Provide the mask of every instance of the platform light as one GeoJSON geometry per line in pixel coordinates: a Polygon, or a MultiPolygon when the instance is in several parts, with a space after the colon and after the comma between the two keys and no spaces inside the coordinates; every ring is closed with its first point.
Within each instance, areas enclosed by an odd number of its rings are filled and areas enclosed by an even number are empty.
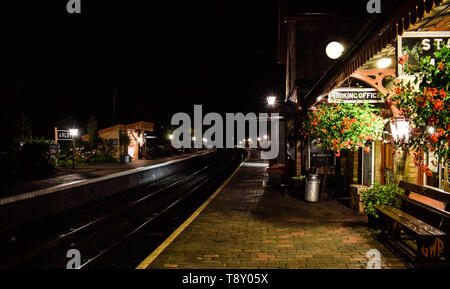
{"type": "Polygon", "coordinates": [[[207,143],[207,139],[205,138],[202,139],[204,143],[207,143]]]}
{"type": "Polygon", "coordinates": [[[72,137],[74,137],[78,135],[78,129],[72,128],[74,129],[69,129],[69,132],[72,137]]]}
{"type": "Polygon", "coordinates": [[[336,59],[340,57],[342,54],[344,50],[344,49],[343,45],[338,42],[334,41],[332,42],[330,42],[326,47],[326,53],[328,57],[332,59],[336,59]]]}
{"type": "Polygon", "coordinates": [[[72,169],[75,169],[75,164],[76,160],[75,155],[75,151],[76,145],[75,138],[78,134],[78,129],[74,128],[70,129],[69,128],[69,132],[72,137],[72,169]]]}
{"type": "Polygon", "coordinates": [[[256,139],[259,141],[262,139],[259,137],[256,139]]]}
{"type": "Polygon", "coordinates": [[[143,142],[143,138],[142,137],[138,137],[137,140],[139,144],[142,144],[143,142]]]}
{"type": "Polygon", "coordinates": [[[192,136],[192,141],[195,141],[196,139],[195,135],[193,138],[192,136]]]}
{"type": "Polygon", "coordinates": [[[409,141],[409,137],[410,123],[409,119],[402,117],[395,117],[390,119],[390,126],[392,134],[393,137],[395,141],[400,141],[407,142],[409,141]]]}
{"type": "Polygon", "coordinates": [[[377,65],[377,67],[382,69],[385,68],[389,67],[392,63],[392,59],[388,57],[385,57],[378,60],[377,65]]]}
{"type": "Polygon", "coordinates": [[[167,137],[171,140],[173,139],[173,134],[171,134],[167,137]]]}
{"type": "Polygon", "coordinates": [[[268,96],[267,98],[267,102],[269,106],[273,106],[274,105],[276,100],[276,96],[268,96]]]}

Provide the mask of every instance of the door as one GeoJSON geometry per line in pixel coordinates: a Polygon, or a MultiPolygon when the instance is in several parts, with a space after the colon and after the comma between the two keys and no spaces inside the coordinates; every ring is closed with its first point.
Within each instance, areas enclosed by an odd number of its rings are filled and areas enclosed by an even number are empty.
{"type": "Polygon", "coordinates": [[[370,148],[370,149],[369,153],[362,149],[362,164],[361,168],[362,172],[362,185],[369,186],[369,187],[373,184],[374,178],[374,155],[373,142],[369,143],[368,142],[365,146],[370,148]]]}

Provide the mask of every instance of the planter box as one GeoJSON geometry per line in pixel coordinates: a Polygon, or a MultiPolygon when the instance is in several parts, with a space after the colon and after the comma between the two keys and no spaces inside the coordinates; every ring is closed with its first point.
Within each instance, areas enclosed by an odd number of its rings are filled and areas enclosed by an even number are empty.
{"type": "Polygon", "coordinates": [[[279,185],[286,182],[287,176],[287,172],[285,167],[274,165],[274,166],[267,168],[268,176],[268,183],[271,185],[279,185]]]}
{"type": "Polygon", "coordinates": [[[364,211],[364,207],[362,203],[361,204],[361,199],[360,192],[363,190],[368,189],[368,187],[363,185],[355,184],[351,184],[350,187],[350,207],[355,210],[359,212],[363,212],[364,211]]]}
{"type": "Polygon", "coordinates": [[[294,183],[293,181],[294,187],[294,195],[299,198],[304,199],[306,183],[306,181],[295,181],[294,183]]]}

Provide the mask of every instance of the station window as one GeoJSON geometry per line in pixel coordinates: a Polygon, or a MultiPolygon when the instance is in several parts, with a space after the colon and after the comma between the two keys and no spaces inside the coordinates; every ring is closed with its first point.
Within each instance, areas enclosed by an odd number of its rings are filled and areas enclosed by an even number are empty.
{"type": "Polygon", "coordinates": [[[445,166],[442,162],[438,160],[437,156],[433,153],[429,153],[425,155],[425,161],[426,165],[430,168],[431,174],[432,175],[428,176],[424,173],[424,184],[427,186],[433,187],[435,188],[444,189],[445,178],[445,166]]]}

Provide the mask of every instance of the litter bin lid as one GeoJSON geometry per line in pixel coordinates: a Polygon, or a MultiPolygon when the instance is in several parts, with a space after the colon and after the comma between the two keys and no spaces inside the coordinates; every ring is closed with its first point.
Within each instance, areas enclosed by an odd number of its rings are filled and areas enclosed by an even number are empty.
{"type": "Polygon", "coordinates": [[[319,178],[319,176],[315,174],[309,174],[308,176],[308,180],[318,180],[319,178]]]}

